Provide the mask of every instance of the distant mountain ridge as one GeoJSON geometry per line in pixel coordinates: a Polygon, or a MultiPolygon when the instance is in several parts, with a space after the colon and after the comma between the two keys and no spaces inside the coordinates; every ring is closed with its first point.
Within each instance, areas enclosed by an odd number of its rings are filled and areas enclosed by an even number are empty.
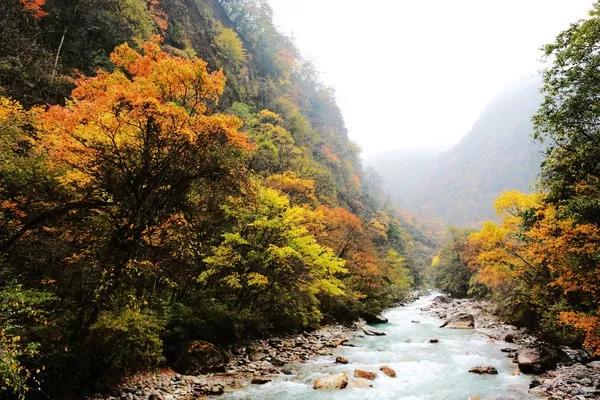
{"type": "Polygon", "coordinates": [[[438,155],[428,153],[392,152],[372,159],[371,165],[382,177],[386,188],[395,202],[417,215],[438,218],[450,225],[475,225],[494,216],[492,204],[494,198],[504,190],[515,189],[529,192],[535,183],[543,157],[543,145],[531,139],[532,125],[531,119],[543,99],[540,93],[541,78],[530,78],[516,83],[492,100],[484,110],[467,135],[453,148],[438,155]]]}

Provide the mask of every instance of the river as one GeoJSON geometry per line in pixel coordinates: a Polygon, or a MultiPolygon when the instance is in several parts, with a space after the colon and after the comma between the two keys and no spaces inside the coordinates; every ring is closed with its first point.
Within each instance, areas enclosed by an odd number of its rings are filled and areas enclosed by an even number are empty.
{"type": "Polygon", "coordinates": [[[264,385],[252,385],[227,395],[226,399],[239,400],[333,400],[337,399],[352,400],[416,400],[519,399],[528,399],[527,391],[530,379],[526,376],[515,373],[518,367],[499,349],[512,346],[504,341],[494,341],[476,331],[439,328],[440,320],[420,310],[429,304],[437,294],[422,297],[408,305],[391,309],[383,314],[390,322],[379,326],[375,329],[385,332],[387,336],[363,336],[358,334],[349,342],[357,347],[339,347],[332,356],[324,356],[293,367],[294,375],[283,375],[264,385]],[[350,388],[334,391],[313,390],[312,384],[317,377],[345,371],[351,377],[355,368],[379,372],[372,388],[350,388]],[[482,365],[493,365],[498,371],[498,375],[478,375],[467,372],[470,368],[482,365]],[[378,370],[383,365],[391,366],[396,372],[397,378],[389,378],[378,370]],[[335,364],[333,360],[339,355],[346,357],[350,362],[346,365],[335,364]],[[430,338],[437,338],[439,343],[429,343],[430,338]]]}

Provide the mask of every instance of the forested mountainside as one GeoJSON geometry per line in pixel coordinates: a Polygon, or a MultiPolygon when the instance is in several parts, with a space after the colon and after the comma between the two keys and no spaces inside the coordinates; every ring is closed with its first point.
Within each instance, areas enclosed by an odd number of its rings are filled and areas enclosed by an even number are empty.
{"type": "Polygon", "coordinates": [[[600,92],[599,54],[600,34],[600,2],[595,2],[588,18],[575,22],[542,49],[549,65],[544,72],[543,100],[533,119],[533,137],[546,145],[537,191],[531,193],[509,190],[499,195],[493,204],[498,220],[486,222],[477,229],[452,229],[447,240],[433,260],[431,272],[435,285],[453,296],[483,297],[493,300],[507,320],[528,328],[543,340],[559,345],[581,346],[593,357],[600,356],[600,111],[597,99],[600,92]]]}
{"type": "Polygon", "coordinates": [[[532,138],[532,117],[542,101],[540,90],[542,86],[541,79],[526,79],[515,84],[490,102],[467,135],[453,148],[436,156],[430,153],[388,153],[374,159],[370,162],[382,177],[386,188],[396,203],[420,216],[439,218],[447,224],[458,225],[475,225],[494,216],[492,202],[503,190],[514,189],[522,191],[533,191],[543,156],[543,146],[532,138]]]}
{"type": "Polygon", "coordinates": [[[332,91],[320,84],[312,66],[303,60],[291,41],[274,29],[269,6],[262,0],[5,0],[0,3],[0,362],[0,397],[55,398],[74,397],[136,371],[178,364],[191,346],[217,346],[245,338],[310,329],[325,321],[352,321],[361,315],[375,313],[404,297],[418,281],[433,241],[408,220],[380,208],[379,190],[362,170],[357,147],[349,139],[332,91]]]}

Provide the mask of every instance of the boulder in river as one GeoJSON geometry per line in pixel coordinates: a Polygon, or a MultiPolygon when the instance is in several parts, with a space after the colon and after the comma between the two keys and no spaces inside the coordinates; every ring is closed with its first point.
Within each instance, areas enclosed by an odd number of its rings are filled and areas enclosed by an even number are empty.
{"type": "Polygon", "coordinates": [[[532,389],[540,385],[542,383],[539,380],[535,379],[534,379],[530,382],[529,387],[531,389],[532,389]]]}
{"type": "Polygon", "coordinates": [[[519,350],[515,348],[511,348],[507,347],[508,348],[501,348],[500,351],[506,353],[513,353],[518,351],[519,350]]]}
{"type": "Polygon", "coordinates": [[[228,360],[226,353],[210,342],[199,340],[193,340],[185,343],[178,356],[175,364],[176,370],[182,373],[190,375],[197,375],[209,372],[224,372],[226,364],[228,360]]]}
{"type": "Polygon", "coordinates": [[[365,321],[369,324],[383,324],[388,323],[388,319],[383,317],[383,316],[375,314],[371,314],[367,313],[368,314],[363,314],[363,317],[365,321]]]}
{"type": "Polygon", "coordinates": [[[251,384],[255,384],[260,385],[265,384],[271,381],[271,379],[264,377],[255,377],[251,379],[251,384]]]}
{"type": "Polygon", "coordinates": [[[396,374],[395,370],[388,366],[381,366],[380,369],[383,373],[389,377],[395,378],[396,376],[396,374]]]}
{"type": "Polygon", "coordinates": [[[498,374],[498,372],[496,368],[492,366],[486,365],[484,366],[478,366],[470,369],[469,371],[470,373],[481,374],[498,374]]]}
{"type": "Polygon", "coordinates": [[[363,332],[368,336],[382,336],[387,335],[383,332],[368,328],[363,328],[363,332]]]}
{"type": "Polygon", "coordinates": [[[369,380],[375,380],[377,376],[377,374],[373,372],[360,369],[355,369],[354,372],[354,377],[359,378],[361,378],[369,380]]]}
{"type": "Polygon", "coordinates": [[[348,364],[348,359],[342,356],[337,356],[335,360],[335,363],[340,364],[348,364]]]}
{"type": "Polygon", "coordinates": [[[517,354],[516,361],[521,372],[531,374],[539,374],[556,368],[557,364],[565,364],[570,363],[570,359],[567,354],[563,351],[561,349],[549,346],[539,346],[537,347],[530,347],[519,350],[517,354]]]}
{"type": "Polygon", "coordinates": [[[440,327],[443,327],[457,329],[473,329],[475,326],[475,322],[474,317],[470,314],[464,313],[460,313],[453,316],[444,322],[440,327]]]}
{"type": "Polygon", "coordinates": [[[438,304],[446,303],[450,303],[452,301],[447,296],[439,295],[441,296],[437,296],[433,299],[433,303],[438,304]]]}
{"type": "Polygon", "coordinates": [[[326,390],[343,389],[348,386],[348,378],[347,373],[343,372],[341,373],[320,378],[319,378],[314,381],[313,388],[319,390],[326,390]]]}

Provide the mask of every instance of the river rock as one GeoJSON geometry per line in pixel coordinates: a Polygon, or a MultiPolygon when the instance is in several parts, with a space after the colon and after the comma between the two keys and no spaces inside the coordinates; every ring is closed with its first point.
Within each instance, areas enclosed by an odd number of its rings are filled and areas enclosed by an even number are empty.
{"type": "Polygon", "coordinates": [[[209,372],[224,372],[226,364],[228,360],[227,354],[212,343],[200,340],[193,340],[185,343],[178,356],[175,365],[177,371],[189,375],[196,375],[209,372]]]}
{"type": "Polygon", "coordinates": [[[247,351],[248,355],[248,358],[252,361],[260,361],[266,359],[268,356],[261,348],[257,347],[248,347],[247,351]]]}
{"type": "Polygon", "coordinates": [[[381,324],[388,323],[388,319],[383,317],[383,316],[375,314],[370,314],[366,313],[368,314],[363,314],[363,317],[365,321],[369,324],[381,324]]]}
{"type": "Polygon", "coordinates": [[[361,378],[371,380],[375,380],[377,376],[377,374],[373,372],[360,369],[355,369],[354,372],[354,377],[359,378],[361,378]]]}
{"type": "Polygon", "coordinates": [[[208,394],[213,395],[220,395],[224,393],[224,385],[220,384],[217,383],[217,384],[210,385],[206,390],[208,394]]]}
{"type": "Polygon", "coordinates": [[[600,360],[596,361],[593,361],[588,363],[587,366],[591,368],[600,370],[600,360]]]}
{"type": "Polygon", "coordinates": [[[444,322],[440,327],[443,327],[457,329],[473,329],[475,326],[475,321],[473,315],[465,313],[460,313],[453,316],[449,319],[444,322]]]}
{"type": "Polygon", "coordinates": [[[501,348],[500,351],[506,353],[513,353],[518,351],[518,349],[514,348],[510,348],[506,347],[508,348],[501,348]]]}
{"type": "Polygon", "coordinates": [[[335,363],[340,364],[348,364],[348,360],[345,357],[341,356],[337,356],[335,360],[335,363]]]}
{"type": "Polygon", "coordinates": [[[270,363],[275,366],[277,367],[281,367],[281,366],[285,365],[285,362],[282,360],[276,357],[271,357],[270,359],[270,363]]]}
{"type": "Polygon", "coordinates": [[[438,296],[433,299],[433,303],[438,304],[446,303],[450,303],[452,301],[446,296],[441,295],[439,296],[438,296]]]}
{"type": "Polygon", "coordinates": [[[251,384],[255,384],[260,385],[265,384],[271,381],[271,379],[264,377],[255,377],[251,379],[251,384]]]}
{"type": "Polygon", "coordinates": [[[534,379],[530,382],[529,387],[530,389],[534,388],[540,385],[542,383],[539,380],[535,379],[534,379]]]}
{"type": "Polygon", "coordinates": [[[313,388],[317,390],[326,390],[343,389],[348,386],[348,378],[347,373],[343,372],[338,374],[332,375],[325,377],[319,378],[314,381],[313,388]]]}
{"type": "Polygon", "coordinates": [[[388,366],[381,366],[380,369],[383,373],[389,377],[395,378],[396,376],[396,374],[395,370],[388,366]]]}
{"type": "Polygon", "coordinates": [[[600,374],[594,369],[582,364],[577,363],[572,365],[559,367],[555,370],[542,375],[539,379],[540,384],[530,389],[530,393],[542,398],[587,400],[588,399],[600,399],[600,374]]]}
{"type": "Polygon", "coordinates": [[[517,353],[516,361],[521,372],[531,374],[539,374],[555,368],[559,364],[569,363],[570,359],[566,353],[560,349],[548,346],[541,346],[539,347],[530,347],[519,350],[517,353]]]}
{"type": "Polygon", "coordinates": [[[470,373],[481,374],[498,374],[498,372],[496,368],[492,366],[486,365],[484,366],[478,366],[470,369],[469,371],[470,373]]]}
{"type": "Polygon", "coordinates": [[[363,332],[368,336],[382,336],[387,335],[383,332],[368,328],[363,328],[363,332]]]}

